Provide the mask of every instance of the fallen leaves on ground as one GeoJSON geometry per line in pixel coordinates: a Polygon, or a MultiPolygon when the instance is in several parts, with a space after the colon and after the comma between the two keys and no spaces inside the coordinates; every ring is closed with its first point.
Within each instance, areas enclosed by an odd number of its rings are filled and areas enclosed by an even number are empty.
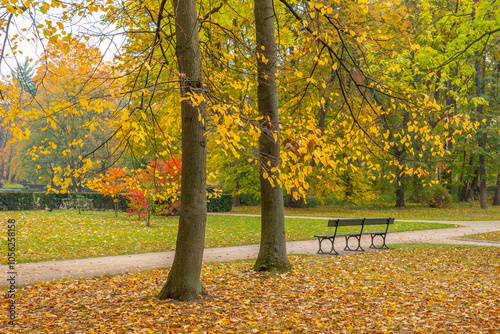
{"type": "Polygon", "coordinates": [[[477,234],[474,234],[465,236],[465,238],[468,238],[477,240],[494,241],[499,241],[500,243],[500,231],[496,231],[492,232],[489,232],[477,234]]]}
{"type": "MultiPolygon", "coordinates": [[[[165,282],[168,270],[157,270],[96,279],[72,280],[26,287],[18,290],[16,302],[17,326],[8,328],[10,333],[177,333],[181,332],[232,333],[472,333],[497,333],[500,316],[500,249],[480,247],[439,247],[427,249],[406,249],[360,253],[352,256],[291,256],[293,271],[283,275],[267,277],[249,270],[252,264],[251,260],[226,263],[214,263],[204,266],[202,282],[211,296],[202,298],[199,302],[186,303],[159,300],[155,297],[165,282]]],[[[6,308],[2,308],[0,328],[6,326],[6,308]]]]}

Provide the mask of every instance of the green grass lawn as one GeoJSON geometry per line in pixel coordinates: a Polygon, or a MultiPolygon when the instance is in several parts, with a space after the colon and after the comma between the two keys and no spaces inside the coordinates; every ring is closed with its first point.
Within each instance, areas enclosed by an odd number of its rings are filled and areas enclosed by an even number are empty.
{"type": "MultiPolygon", "coordinates": [[[[156,297],[166,280],[169,268],[92,279],[68,280],[19,288],[16,294],[16,326],[8,328],[9,333],[171,333],[347,333],[497,333],[500,320],[500,249],[491,247],[446,247],[429,245],[425,248],[394,249],[387,251],[365,252],[347,256],[288,256],[294,269],[286,274],[270,276],[250,270],[253,260],[204,264],[201,281],[209,295],[194,303],[173,302],[169,300],[160,301],[156,297]]],[[[7,304],[7,294],[1,294],[0,303],[7,304]]],[[[0,317],[0,327],[6,326],[7,317],[0,317]]]]}
{"type": "Polygon", "coordinates": [[[486,233],[474,234],[465,236],[465,238],[468,238],[478,240],[492,241],[496,241],[500,242],[500,231],[496,231],[492,232],[488,232],[486,233]]]}
{"type": "MultiPolygon", "coordinates": [[[[314,216],[344,218],[355,218],[392,217],[403,220],[444,220],[461,221],[465,220],[469,221],[474,220],[500,220],[500,206],[489,206],[488,209],[480,209],[478,202],[474,203],[453,203],[449,208],[443,209],[431,208],[423,205],[409,204],[404,208],[395,208],[393,203],[389,204],[379,204],[371,206],[357,206],[350,204],[343,204],[312,208],[300,208],[302,209],[286,208],[285,215],[304,216],[314,216]]],[[[260,207],[241,206],[243,207],[233,207],[232,213],[243,213],[260,214],[260,207]]]]}
{"type": "MultiPolygon", "coordinates": [[[[152,227],[146,227],[144,221],[139,222],[121,212],[116,219],[113,212],[92,211],[79,214],[74,210],[56,210],[52,212],[42,211],[20,211],[0,212],[0,221],[4,222],[11,217],[16,220],[16,253],[18,262],[24,262],[128,254],[165,251],[174,250],[177,231],[178,217],[152,217],[152,227]]],[[[213,215],[208,215],[205,247],[219,247],[239,245],[258,244],[260,240],[260,218],[213,215]]],[[[327,227],[327,221],[315,219],[286,219],[286,232],[288,241],[311,240],[315,234],[330,233],[334,230],[327,227]]],[[[452,227],[456,225],[429,223],[397,222],[388,229],[392,232],[452,227]]],[[[6,223],[0,234],[4,250],[7,243],[6,223]]],[[[0,262],[6,263],[5,257],[0,262]]]]}

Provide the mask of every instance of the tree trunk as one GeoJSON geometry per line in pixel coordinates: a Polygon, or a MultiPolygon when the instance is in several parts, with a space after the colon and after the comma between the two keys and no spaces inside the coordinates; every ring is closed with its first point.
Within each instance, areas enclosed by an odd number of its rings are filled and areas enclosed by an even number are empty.
{"type": "Polygon", "coordinates": [[[493,201],[493,205],[498,206],[500,206],[500,171],[497,176],[497,179],[496,188],[493,201]]]}
{"type": "Polygon", "coordinates": [[[296,191],[297,191],[297,187],[294,187],[291,194],[287,194],[285,200],[284,206],[287,208],[302,208],[304,202],[303,198],[295,199],[293,196],[293,192],[296,191]]]}
{"type": "Polygon", "coordinates": [[[405,185],[405,177],[404,173],[403,175],[398,174],[396,181],[397,182],[396,189],[396,207],[405,207],[405,189],[404,191],[405,185]]]}
{"type": "MultiPolygon", "coordinates": [[[[466,156],[466,152],[464,149],[464,152],[461,171],[459,179],[460,183],[457,194],[458,196],[458,201],[463,202],[467,201],[467,190],[468,180],[465,180],[465,174],[466,156]]],[[[472,154],[469,160],[470,161],[472,161],[472,154]]],[[[471,162],[469,162],[469,165],[471,165],[471,162]]]]}
{"type": "Polygon", "coordinates": [[[476,173],[472,181],[469,185],[469,192],[467,200],[471,198],[474,202],[474,195],[478,186],[478,177],[479,173],[477,170],[476,173]]]}
{"type": "Polygon", "coordinates": [[[116,197],[113,201],[114,205],[115,217],[118,217],[118,209],[119,201],[116,197]]]}
{"type": "MultiPolygon", "coordinates": [[[[203,258],[206,220],[206,158],[207,154],[204,122],[206,117],[204,103],[195,108],[189,100],[183,100],[181,104],[182,128],[182,163],[180,211],[175,257],[166,283],[158,296],[159,300],[170,298],[185,301],[198,299],[201,294],[206,294],[200,279],[203,258]]],[[[204,90],[203,81],[202,63],[199,40],[196,0],[172,0],[175,13],[176,35],[176,53],[179,69],[179,75],[181,87],[181,96],[185,97],[190,93],[202,94],[204,90]]]]}
{"type": "Polygon", "coordinates": [[[280,151],[278,93],[276,80],[277,58],[277,51],[274,30],[274,9],[272,0],[254,0],[254,4],[257,50],[260,55],[257,59],[258,83],[257,91],[259,114],[264,117],[259,140],[260,167],[261,211],[261,237],[259,253],[254,266],[254,270],[276,272],[285,272],[291,270],[291,266],[287,258],[283,198],[282,188],[276,181],[279,177],[280,151]],[[268,178],[263,177],[267,174],[268,178]]]}
{"type": "Polygon", "coordinates": [[[0,158],[1,158],[0,165],[0,182],[3,178],[4,172],[4,160],[3,156],[1,157],[0,158]]]}
{"type": "MultiPolygon", "coordinates": [[[[479,121],[480,125],[478,129],[478,145],[480,148],[480,152],[478,162],[479,163],[478,170],[479,183],[480,197],[480,205],[483,210],[487,208],[486,176],[486,164],[485,157],[486,143],[487,139],[484,127],[480,119],[479,121]]],[[[476,55],[476,96],[481,98],[484,94],[485,64],[485,56],[483,55],[480,56],[476,55]]],[[[478,118],[482,118],[484,113],[484,107],[482,104],[478,104],[477,108],[478,118]]]]}
{"type": "Polygon", "coordinates": [[[235,175],[235,191],[233,197],[233,201],[232,206],[235,207],[241,206],[240,197],[240,193],[239,195],[240,190],[239,177],[238,173],[238,169],[236,168],[237,164],[234,160],[231,164],[231,167],[234,168],[233,174],[235,175]]]}
{"type": "Polygon", "coordinates": [[[483,154],[482,153],[479,157],[479,183],[480,203],[480,207],[483,209],[487,209],[488,205],[487,204],[487,190],[486,181],[485,162],[485,158],[483,154]]]}
{"type": "Polygon", "coordinates": [[[7,162],[7,166],[6,171],[5,180],[9,181],[9,180],[11,177],[11,172],[10,174],[11,168],[11,164],[13,156],[13,150],[11,145],[9,152],[9,156],[7,162]]]}

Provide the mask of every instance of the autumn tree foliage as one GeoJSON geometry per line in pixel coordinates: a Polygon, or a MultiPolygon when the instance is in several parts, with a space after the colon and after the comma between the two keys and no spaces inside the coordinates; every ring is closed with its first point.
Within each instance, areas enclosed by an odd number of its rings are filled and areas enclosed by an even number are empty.
{"type": "Polygon", "coordinates": [[[12,132],[14,139],[23,139],[23,149],[27,157],[23,162],[26,178],[35,181],[41,179],[48,184],[49,190],[54,189],[54,191],[81,190],[87,172],[94,172],[102,168],[101,159],[110,158],[109,143],[106,138],[110,131],[107,124],[112,118],[110,111],[116,102],[112,92],[113,82],[106,77],[109,70],[105,63],[100,63],[102,57],[97,47],[89,47],[75,39],[68,38],[71,49],[66,53],[60,52],[65,42],[58,40],[47,45],[43,58],[39,60],[35,80],[39,82],[37,95],[11,106],[4,117],[8,129],[12,132]],[[23,122],[11,122],[20,118],[23,122]],[[100,64],[99,70],[95,67],[100,64]]]}
{"type": "MultiPolygon", "coordinates": [[[[216,5],[206,1],[131,1],[73,3],[33,1],[20,8],[15,2],[5,6],[6,18],[1,24],[7,30],[15,17],[29,14],[35,23],[29,28],[48,46],[36,74],[41,90],[29,106],[14,97],[13,82],[2,84],[3,100],[10,102],[1,119],[14,140],[30,138],[29,156],[55,192],[78,189],[90,172],[105,171],[117,155],[133,161],[164,160],[182,153],[181,212],[176,260],[160,298],[194,299],[204,292],[200,279],[205,221],[205,188],[207,176],[214,181],[231,178],[235,188],[254,185],[236,181],[251,169],[261,181],[263,237],[270,245],[261,248],[274,253],[286,269],[281,194],[283,188],[296,201],[312,193],[324,198],[332,196],[342,200],[357,201],[375,198],[377,190],[394,191],[397,206],[404,206],[410,182],[432,186],[439,182],[458,186],[466,199],[479,187],[484,208],[486,184],[498,175],[497,135],[498,109],[495,99],[498,57],[499,8],[497,2],[447,1],[334,1],[224,2],[216,5]],[[102,12],[102,25],[111,25],[126,38],[110,66],[90,43],[107,38],[104,31],[87,30],[78,41],[67,26],[102,12]],[[207,151],[210,170],[206,168],[207,151]]],[[[148,205],[145,189],[137,210],[148,205]]],[[[256,267],[273,268],[268,263],[256,267]]]]}
{"type": "Polygon", "coordinates": [[[95,178],[87,184],[89,188],[102,194],[105,196],[109,196],[113,198],[115,214],[116,218],[118,214],[118,196],[124,193],[126,189],[126,174],[124,169],[120,168],[109,168],[104,175],[99,178],[95,178]]]}
{"type": "Polygon", "coordinates": [[[124,195],[126,196],[129,202],[128,216],[137,214],[139,219],[145,219],[149,227],[151,214],[164,215],[171,215],[179,211],[180,205],[181,160],[177,159],[171,159],[164,161],[149,161],[147,168],[132,170],[131,176],[128,176],[125,180],[126,191],[124,195]]]}
{"type": "Polygon", "coordinates": [[[21,88],[24,91],[35,97],[37,90],[36,83],[33,79],[35,75],[34,67],[30,65],[30,61],[28,57],[26,57],[23,63],[18,63],[16,67],[12,72],[12,77],[15,81],[15,84],[21,88]]]}
{"type": "Polygon", "coordinates": [[[128,172],[126,168],[109,168],[105,174],[90,181],[86,184],[89,188],[102,194],[113,198],[115,205],[115,216],[117,216],[118,208],[118,196],[124,196],[128,199],[129,205],[127,216],[137,215],[139,219],[145,219],[148,227],[150,224],[150,214],[165,215],[170,215],[179,209],[180,181],[181,177],[181,161],[178,159],[170,159],[165,161],[149,160],[147,166],[137,169],[133,169],[128,172]]]}

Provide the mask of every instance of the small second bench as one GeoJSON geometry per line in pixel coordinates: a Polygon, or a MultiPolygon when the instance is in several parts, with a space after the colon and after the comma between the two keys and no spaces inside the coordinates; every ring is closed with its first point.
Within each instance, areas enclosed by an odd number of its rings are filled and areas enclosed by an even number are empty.
{"type": "Polygon", "coordinates": [[[371,236],[371,243],[370,248],[385,249],[389,248],[386,244],[386,236],[388,231],[389,225],[394,223],[395,218],[362,218],[358,219],[350,218],[342,218],[338,219],[330,219],[327,226],[336,228],[333,234],[315,235],[314,237],[318,238],[319,246],[318,254],[333,254],[337,255],[339,254],[334,247],[334,242],[336,237],[345,237],[346,245],[344,250],[353,251],[365,251],[361,246],[361,236],[366,234],[371,236]],[[337,233],[338,228],[343,226],[360,226],[359,232],[345,233],[337,233]],[[381,229],[381,231],[366,231],[364,226],[371,226],[373,225],[385,225],[385,229],[381,229]],[[329,240],[331,243],[331,250],[327,251],[323,250],[322,244],[325,240],[329,240]],[[357,241],[357,247],[352,249],[349,245],[349,239],[354,237],[357,241]],[[379,246],[375,245],[374,240],[376,236],[382,237],[382,244],[379,246]]]}

